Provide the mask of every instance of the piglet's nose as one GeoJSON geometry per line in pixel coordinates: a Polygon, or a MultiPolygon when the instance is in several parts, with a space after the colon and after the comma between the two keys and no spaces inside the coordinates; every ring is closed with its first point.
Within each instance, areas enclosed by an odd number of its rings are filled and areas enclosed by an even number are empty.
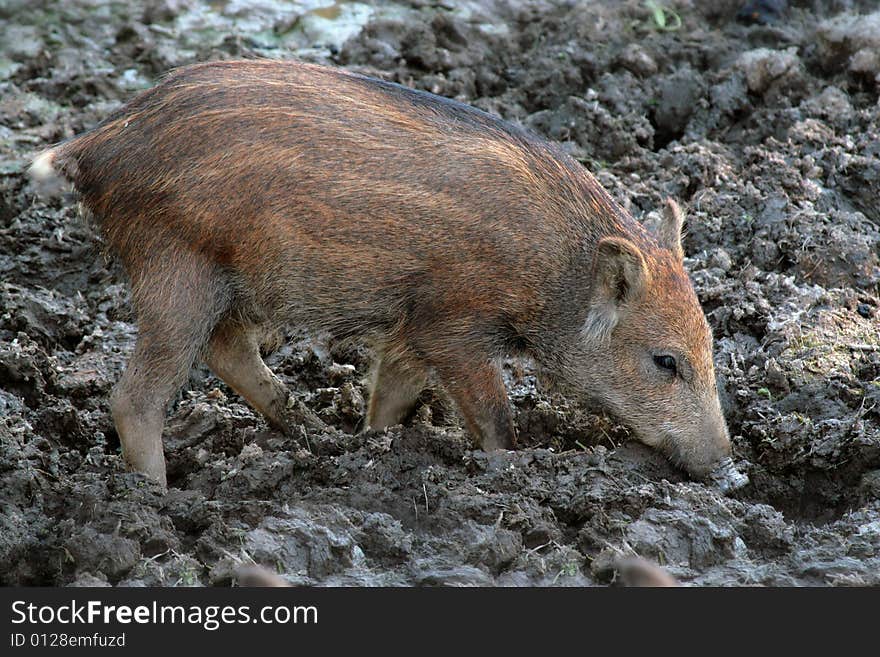
{"type": "Polygon", "coordinates": [[[731,446],[726,425],[706,421],[701,428],[699,446],[692,454],[692,457],[686,460],[685,467],[691,475],[700,478],[707,476],[721,461],[729,457],[731,453],[731,446]]]}

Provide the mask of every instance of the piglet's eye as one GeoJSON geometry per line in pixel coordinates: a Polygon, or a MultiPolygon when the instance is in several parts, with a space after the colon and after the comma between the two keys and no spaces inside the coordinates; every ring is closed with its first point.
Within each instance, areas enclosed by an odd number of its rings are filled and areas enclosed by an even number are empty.
{"type": "Polygon", "coordinates": [[[669,355],[657,355],[653,357],[654,363],[658,368],[667,372],[673,376],[677,374],[677,364],[675,358],[669,355]]]}

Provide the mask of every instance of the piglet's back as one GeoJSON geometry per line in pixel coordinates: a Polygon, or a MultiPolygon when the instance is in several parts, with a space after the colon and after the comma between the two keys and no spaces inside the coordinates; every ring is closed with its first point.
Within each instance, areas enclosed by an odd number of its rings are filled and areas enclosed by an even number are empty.
{"type": "Polygon", "coordinates": [[[305,294],[319,302],[341,289],[367,306],[383,302],[382,293],[420,278],[450,288],[483,290],[485,303],[498,293],[533,309],[538,300],[534,293],[581,245],[584,235],[621,231],[640,232],[582,167],[549,144],[487,114],[461,104],[342,71],[298,63],[254,60],[203,64],[180,69],[112,115],[95,129],[57,149],[57,165],[73,182],[101,226],[111,249],[136,268],[136,254],[178,243],[248,278],[248,286],[259,288],[269,272],[296,271],[296,288],[274,292],[305,294]]]}

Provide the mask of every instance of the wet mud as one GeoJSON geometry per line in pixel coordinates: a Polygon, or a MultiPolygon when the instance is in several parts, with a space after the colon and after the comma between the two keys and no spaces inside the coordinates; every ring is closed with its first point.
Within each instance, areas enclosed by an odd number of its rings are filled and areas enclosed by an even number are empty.
{"type": "Polygon", "coordinates": [[[873,1],[792,1],[786,13],[752,21],[737,2],[670,1],[663,27],[643,2],[323,2],[151,0],[127,2],[10,0],[0,5],[0,579],[3,585],[231,585],[242,566],[258,563],[297,585],[617,585],[625,561],[637,557],[661,564],[684,585],[878,585],[880,580],[880,16],[873,1]],[[639,220],[652,222],[669,195],[687,207],[686,262],[716,337],[716,363],[737,466],[750,483],[726,494],[710,483],[695,482],[636,441],[612,418],[542,388],[529,363],[509,362],[505,371],[522,447],[516,452],[487,454],[473,448],[451,404],[439,392],[425,393],[411,421],[384,432],[360,433],[371,354],[359,346],[326,344],[295,333],[267,361],[319,420],[290,438],[278,433],[203,367],[196,370],[171,407],[164,435],[170,491],[125,470],[107,399],[133,345],[135,333],[124,275],[70,203],[39,197],[21,172],[38,150],[90,127],[172,67],[198,61],[245,56],[295,58],[337,65],[468,102],[561,143],[639,220]]]}

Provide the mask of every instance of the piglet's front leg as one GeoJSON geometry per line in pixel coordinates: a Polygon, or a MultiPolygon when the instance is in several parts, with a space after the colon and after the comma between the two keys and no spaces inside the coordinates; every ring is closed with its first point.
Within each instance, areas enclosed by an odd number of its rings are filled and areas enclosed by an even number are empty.
{"type": "Polygon", "coordinates": [[[500,369],[493,359],[454,358],[435,368],[442,385],[456,403],[468,429],[485,451],[515,448],[516,436],[509,404],[500,369]]]}

